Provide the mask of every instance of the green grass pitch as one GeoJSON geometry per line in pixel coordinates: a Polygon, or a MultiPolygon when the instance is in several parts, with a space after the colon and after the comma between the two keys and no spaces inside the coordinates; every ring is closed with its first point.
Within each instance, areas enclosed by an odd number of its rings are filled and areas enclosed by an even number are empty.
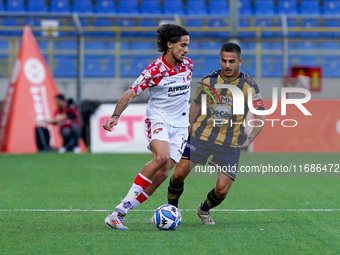
{"type": "MultiPolygon", "coordinates": [[[[137,155],[113,154],[82,154],[84,155],[46,153],[31,155],[0,155],[0,254],[210,254],[340,254],[340,205],[339,200],[340,188],[339,181],[340,173],[330,178],[296,178],[292,175],[282,176],[288,178],[238,178],[233,185],[226,199],[217,209],[229,209],[211,212],[216,225],[212,226],[203,226],[195,214],[195,210],[215,184],[215,178],[187,178],[184,192],[179,205],[182,215],[182,225],[175,231],[161,231],[147,222],[157,207],[166,203],[167,180],[148,201],[130,212],[126,219],[126,224],[131,231],[117,231],[104,226],[104,219],[107,215],[127,192],[140,167],[152,158],[150,154],[137,155]],[[260,209],[279,209],[265,211],[260,209]],[[317,211],[312,209],[331,209],[317,211]],[[57,211],[64,208],[68,211],[57,211]]],[[[339,164],[340,153],[251,153],[242,152],[240,165],[265,164],[339,164]]]]}

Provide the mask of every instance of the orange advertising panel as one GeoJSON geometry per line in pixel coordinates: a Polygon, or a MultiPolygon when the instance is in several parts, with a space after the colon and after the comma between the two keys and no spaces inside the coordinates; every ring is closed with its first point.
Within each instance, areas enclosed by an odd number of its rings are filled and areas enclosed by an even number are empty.
{"type": "MultiPolygon", "coordinates": [[[[253,151],[256,152],[340,152],[340,100],[312,100],[302,105],[313,115],[309,116],[304,115],[295,105],[287,105],[286,113],[285,117],[281,115],[281,102],[279,99],[277,110],[272,114],[265,116],[266,121],[260,134],[256,138],[253,143],[253,151]]],[[[271,106],[272,100],[265,100],[265,106],[268,110],[271,106]]]]}
{"type": "MultiPolygon", "coordinates": [[[[29,26],[25,26],[23,35],[21,47],[13,68],[0,116],[0,151],[11,153],[35,153],[37,150],[35,139],[35,128],[39,122],[52,118],[56,109],[54,98],[58,91],[51,74],[37,44],[29,26]]],[[[50,132],[50,145],[53,147],[61,147],[62,140],[57,126],[46,125],[50,132]]],[[[85,144],[81,143],[83,149],[85,144]]]]}

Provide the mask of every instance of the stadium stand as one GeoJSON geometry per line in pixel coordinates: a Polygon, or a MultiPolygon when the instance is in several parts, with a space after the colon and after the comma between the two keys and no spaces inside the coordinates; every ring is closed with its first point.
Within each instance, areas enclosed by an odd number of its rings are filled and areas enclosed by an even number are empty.
{"type": "Polygon", "coordinates": [[[69,1],[67,0],[52,0],[51,3],[51,12],[60,13],[70,13],[71,10],[69,1]]]}
{"type": "MultiPolygon", "coordinates": [[[[213,32],[199,31],[190,31],[191,27],[228,28],[230,11],[229,0],[0,0],[0,11],[15,12],[19,14],[0,18],[0,23],[2,27],[1,34],[0,58],[9,58],[10,54],[3,52],[11,46],[6,38],[22,36],[21,26],[27,24],[33,27],[40,27],[41,13],[45,12],[70,14],[73,10],[81,14],[93,14],[93,16],[84,15],[80,21],[85,28],[94,28],[85,32],[85,42],[86,62],[87,77],[113,77],[119,75],[114,73],[115,57],[115,49],[117,34],[113,31],[101,31],[97,28],[106,28],[116,25],[120,27],[157,27],[162,21],[162,14],[179,14],[181,23],[189,28],[191,39],[189,56],[195,61],[196,75],[203,75],[207,73],[207,69],[216,65],[209,56],[212,51],[218,54],[221,44],[227,40],[230,35],[228,31],[213,32]],[[32,12],[38,16],[23,17],[17,12],[32,12]],[[97,14],[117,14],[119,16],[104,17],[97,14]],[[212,38],[213,42],[205,41],[207,36],[212,38]],[[93,61],[95,55],[100,63],[93,61]],[[186,15],[200,15],[195,18],[186,15]],[[139,18],[140,13],[145,16],[139,18]],[[11,28],[18,27],[17,31],[11,28]],[[95,68],[90,65],[97,64],[95,68]],[[104,52],[109,51],[109,55],[104,52]]],[[[340,32],[334,31],[306,31],[306,28],[340,28],[340,0],[240,0],[239,9],[239,28],[255,28],[282,27],[280,15],[284,14],[288,15],[288,28],[301,27],[302,31],[288,33],[289,47],[294,53],[289,55],[289,64],[307,64],[311,62],[329,69],[325,73],[327,77],[337,77],[336,69],[340,66],[338,60],[325,51],[329,50],[340,51],[340,32]]],[[[121,32],[120,47],[122,54],[120,58],[120,73],[122,77],[132,77],[136,71],[131,69],[131,61],[136,60],[139,64],[156,58],[156,47],[150,40],[157,36],[155,31],[137,31],[127,31],[121,32]],[[142,51],[150,51],[150,54],[138,54],[142,51]]],[[[261,59],[261,76],[266,77],[280,77],[282,73],[282,32],[262,31],[260,40],[262,52],[261,59]]],[[[63,42],[46,37],[40,48],[45,51],[43,56],[48,59],[46,54],[50,39],[53,43],[53,56],[55,60],[54,72],[61,77],[63,68],[60,59],[70,58],[74,60],[77,54],[77,47],[75,41],[68,38],[63,42]]],[[[240,43],[244,52],[243,70],[252,75],[256,75],[256,45],[253,41],[257,34],[253,31],[239,31],[240,43]]],[[[59,16],[60,26],[74,26],[71,16],[67,18],[59,16]]],[[[58,32],[62,36],[77,36],[75,30],[58,32]]],[[[39,37],[43,36],[41,31],[33,29],[33,33],[39,37]]],[[[72,68],[65,77],[75,73],[72,68]]],[[[67,65],[72,66],[68,60],[67,65]]],[[[335,52],[335,57],[340,52],[335,52]]]]}
{"type": "MultiPolygon", "coordinates": [[[[106,18],[96,18],[93,22],[93,26],[96,27],[100,28],[100,27],[104,28],[111,27],[113,25],[111,20],[106,18]]],[[[92,34],[96,36],[114,36],[114,32],[112,31],[103,31],[95,30],[92,34]]]]}
{"type": "Polygon", "coordinates": [[[83,13],[91,13],[93,12],[93,8],[91,0],[74,0],[74,4],[73,9],[74,12],[83,13]]]}
{"type": "Polygon", "coordinates": [[[188,0],[187,7],[187,14],[192,15],[206,15],[207,13],[207,7],[204,0],[188,0]]]}
{"type": "MultiPolygon", "coordinates": [[[[225,20],[223,19],[210,19],[208,23],[208,27],[217,28],[222,28],[222,27],[226,28],[227,26],[227,24],[225,20]]],[[[210,35],[209,36],[219,37],[226,38],[229,36],[229,32],[213,32],[208,34],[210,35]]]]}
{"type": "Polygon", "coordinates": [[[278,7],[278,9],[277,13],[280,14],[293,15],[297,15],[298,13],[297,4],[295,0],[279,0],[278,7]]]}
{"type": "Polygon", "coordinates": [[[75,77],[77,74],[76,63],[76,59],[74,58],[72,59],[68,57],[63,57],[65,58],[61,58],[57,59],[55,68],[53,72],[54,77],[75,77]]]}
{"type": "Polygon", "coordinates": [[[323,14],[326,15],[339,15],[340,13],[340,1],[338,0],[325,0],[323,3],[323,14]]]}
{"type": "Polygon", "coordinates": [[[255,3],[255,14],[261,16],[267,16],[274,15],[276,14],[275,5],[273,0],[257,0],[255,3]]]}
{"type": "Polygon", "coordinates": [[[182,15],[185,14],[185,9],[182,0],[165,0],[164,3],[164,13],[167,14],[178,14],[182,15]]]}
{"type": "Polygon", "coordinates": [[[25,5],[23,0],[8,0],[7,3],[6,10],[10,12],[25,12],[26,10],[25,5]]]}
{"type": "Polygon", "coordinates": [[[163,13],[163,9],[162,11],[160,3],[158,0],[143,0],[141,6],[141,13],[146,14],[159,14],[163,13]]]}
{"type": "Polygon", "coordinates": [[[250,0],[240,0],[239,3],[239,14],[242,15],[252,15],[253,13],[252,5],[251,4],[250,0]]]}
{"type": "Polygon", "coordinates": [[[103,13],[107,14],[116,13],[117,11],[115,4],[113,0],[97,0],[95,9],[97,13],[103,13]]]}
{"type": "Polygon", "coordinates": [[[120,13],[124,13],[135,14],[139,13],[139,10],[137,0],[121,0],[120,2],[119,0],[118,11],[120,13]]]}
{"type": "Polygon", "coordinates": [[[212,15],[221,15],[228,16],[230,15],[230,11],[228,1],[226,0],[210,0],[208,8],[208,13],[212,15]]]}
{"type": "Polygon", "coordinates": [[[46,4],[44,0],[29,0],[28,3],[28,11],[31,12],[47,12],[48,10],[46,4]]]}
{"type": "Polygon", "coordinates": [[[301,15],[315,16],[319,16],[321,14],[320,9],[319,1],[317,0],[302,0],[300,7],[300,11],[301,15]]]}
{"type": "Polygon", "coordinates": [[[84,69],[84,77],[91,78],[93,78],[98,77],[96,78],[102,77],[106,74],[105,73],[101,63],[99,59],[95,57],[91,57],[89,58],[85,58],[84,69]]]}

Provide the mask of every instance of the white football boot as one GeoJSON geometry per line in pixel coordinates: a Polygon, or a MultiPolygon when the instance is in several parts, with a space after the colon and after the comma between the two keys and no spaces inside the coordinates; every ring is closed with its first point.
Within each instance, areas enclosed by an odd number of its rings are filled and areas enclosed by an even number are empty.
{"type": "Polygon", "coordinates": [[[123,216],[118,213],[119,212],[114,211],[105,218],[105,224],[109,227],[119,230],[129,230],[129,228],[128,228],[124,225],[124,221],[123,216]]]}

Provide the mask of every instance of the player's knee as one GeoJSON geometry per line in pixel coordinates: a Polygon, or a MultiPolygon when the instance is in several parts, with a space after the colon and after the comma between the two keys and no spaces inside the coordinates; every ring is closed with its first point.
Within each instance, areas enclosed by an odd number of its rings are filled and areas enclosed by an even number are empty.
{"type": "Polygon", "coordinates": [[[216,195],[218,198],[222,198],[226,196],[230,188],[230,186],[228,185],[226,186],[220,187],[216,187],[215,190],[216,195]]]}
{"type": "Polygon", "coordinates": [[[159,153],[161,154],[157,154],[154,158],[154,160],[159,167],[164,166],[166,164],[170,157],[169,154],[165,153],[159,153]]]}
{"type": "Polygon", "coordinates": [[[176,170],[173,174],[172,177],[172,181],[174,184],[178,184],[184,181],[184,180],[186,176],[182,174],[184,173],[181,171],[179,170],[181,169],[176,168],[176,170]]]}

